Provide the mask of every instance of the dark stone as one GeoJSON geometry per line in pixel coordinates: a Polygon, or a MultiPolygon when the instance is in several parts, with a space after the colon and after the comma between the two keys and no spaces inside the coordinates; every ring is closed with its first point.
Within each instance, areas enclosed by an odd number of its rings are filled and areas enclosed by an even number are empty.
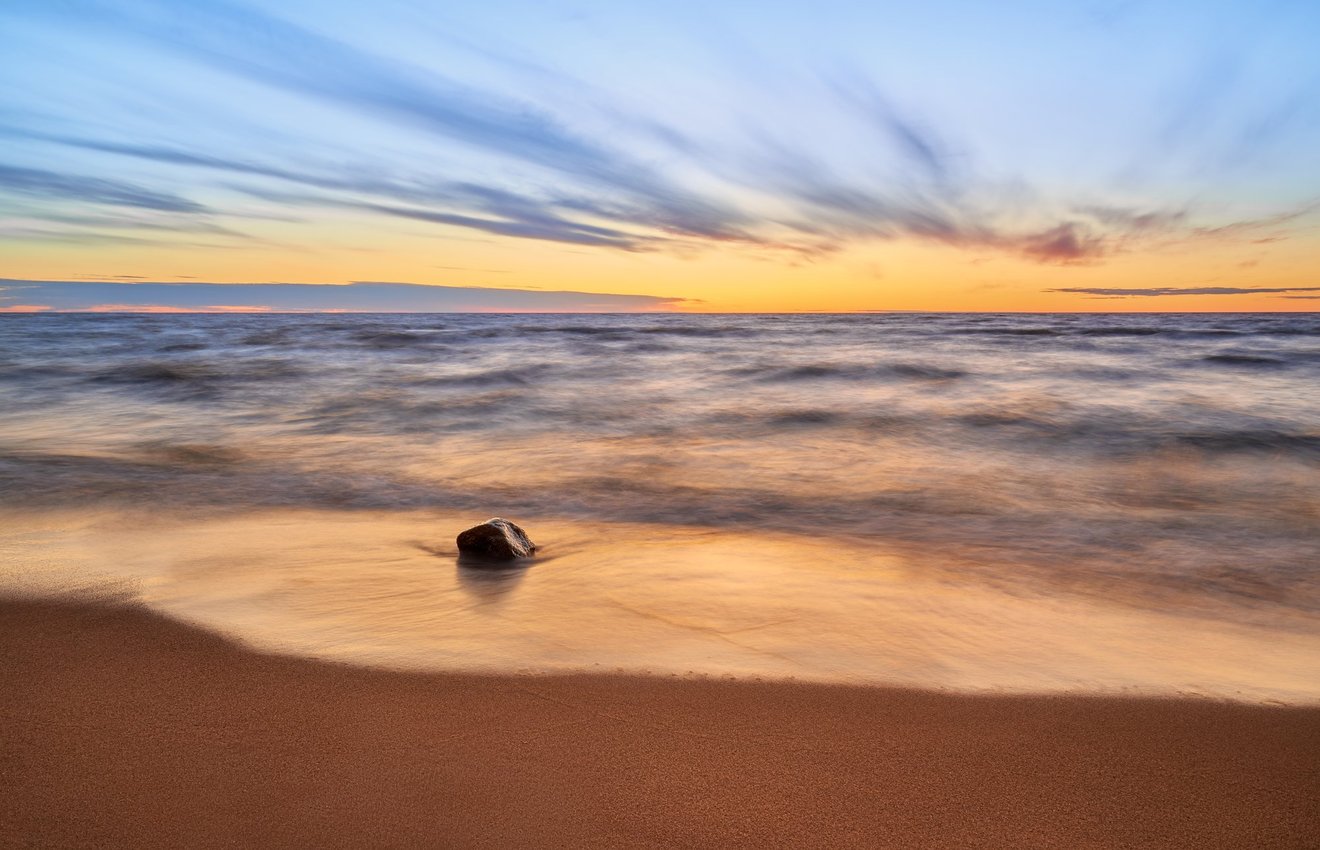
{"type": "Polygon", "coordinates": [[[531,556],[537,548],[522,529],[510,521],[500,518],[493,518],[484,523],[464,531],[457,536],[457,544],[461,554],[484,560],[497,561],[507,561],[531,556]]]}

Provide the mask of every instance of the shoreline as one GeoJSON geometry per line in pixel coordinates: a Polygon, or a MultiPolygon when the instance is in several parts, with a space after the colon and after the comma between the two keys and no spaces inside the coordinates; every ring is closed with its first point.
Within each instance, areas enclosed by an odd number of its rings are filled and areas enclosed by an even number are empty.
{"type": "Polygon", "coordinates": [[[1274,707],[1203,700],[1096,696],[979,696],[875,687],[603,675],[514,676],[402,673],[263,654],[133,605],[30,599],[0,600],[0,719],[5,725],[0,842],[8,846],[533,846],[910,847],[1011,846],[1303,847],[1320,836],[1320,708],[1274,707]]]}
{"type": "Polygon", "coordinates": [[[231,515],[106,510],[2,512],[13,527],[0,554],[0,596],[125,592],[166,616],[236,638],[254,650],[406,671],[506,675],[602,672],[680,677],[697,670],[714,676],[996,694],[1082,693],[1120,696],[1189,697],[1320,706],[1320,619],[1281,604],[1254,608],[1249,597],[1230,602],[1210,594],[1141,596],[1142,586],[1102,580],[1094,588],[1057,586],[1027,569],[1006,584],[943,551],[910,551],[869,541],[846,545],[796,535],[548,519],[534,523],[548,555],[507,570],[469,569],[458,563],[448,529],[464,527],[472,517],[433,511],[354,511],[261,508],[231,515]]]}

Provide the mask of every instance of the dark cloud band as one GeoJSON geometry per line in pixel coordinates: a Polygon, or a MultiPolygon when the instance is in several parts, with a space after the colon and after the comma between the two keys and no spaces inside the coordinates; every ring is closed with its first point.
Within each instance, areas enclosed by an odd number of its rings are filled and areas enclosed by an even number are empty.
{"type": "MultiPolygon", "coordinates": [[[[1299,292],[1319,292],[1320,287],[1166,287],[1132,288],[1070,287],[1043,290],[1047,292],[1084,294],[1109,297],[1155,297],[1178,296],[1218,296],[1276,294],[1299,292]]],[[[1304,297],[1302,296],[1284,296],[1288,297],[1304,297]]]]}
{"type": "Polygon", "coordinates": [[[50,281],[0,279],[0,310],[12,304],[58,311],[85,311],[112,307],[124,311],[140,310],[314,312],[328,311],[377,312],[624,312],[674,309],[689,299],[663,296],[427,285],[395,282],[358,282],[342,284],[164,282],[50,281]]]}

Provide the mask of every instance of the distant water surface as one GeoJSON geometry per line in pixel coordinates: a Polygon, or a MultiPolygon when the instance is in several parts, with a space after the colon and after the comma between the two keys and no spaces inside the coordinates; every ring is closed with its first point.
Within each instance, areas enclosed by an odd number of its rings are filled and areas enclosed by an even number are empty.
{"type": "Polygon", "coordinates": [[[610,666],[1014,688],[1123,687],[1308,696],[1305,686],[1253,680],[1248,659],[1235,674],[1185,666],[1200,648],[1287,647],[1290,671],[1320,679],[1320,314],[1082,315],[875,314],[838,316],[214,315],[0,315],[0,506],[10,527],[4,557],[10,584],[59,565],[136,582],[147,596],[222,627],[315,654],[425,665],[544,669],[610,666]],[[546,555],[512,581],[458,569],[449,550],[460,527],[499,513],[527,524],[546,555]],[[443,584],[404,605],[392,597],[411,581],[382,567],[395,562],[443,584]],[[302,560],[337,522],[337,559],[302,560]],[[244,536],[282,554],[280,561],[236,555],[244,536]],[[1149,640],[1119,652],[1120,621],[1149,640]],[[1161,640],[1184,654],[1152,667],[1161,640]],[[1047,634],[1068,645],[1050,662],[1047,634]]]}

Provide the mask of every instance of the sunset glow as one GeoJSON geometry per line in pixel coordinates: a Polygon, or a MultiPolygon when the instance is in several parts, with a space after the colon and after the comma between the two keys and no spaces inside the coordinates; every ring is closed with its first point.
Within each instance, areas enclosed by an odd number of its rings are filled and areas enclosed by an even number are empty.
{"type": "MultiPolygon", "coordinates": [[[[916,8],[854,3],[768,4],[351,3],[119,2],[16,0],[0,8],[6,39],[0,114],[0,276],[15,281],[319,283],[366,281],[645,297],[602,308],[698,311],[1085,311],[1314,310],[1318,302],[1320,150],[1320,8],[1313,3],[1019,4],[935,3],[916,8]]],[[[0,310],[41,308],[15,284],[0,284],[0,310]]],[[[60,309],[172,307],[129,296],[60,309]]],[[[495,310],[592,309],[506,297],[495,310]]]]}
{"type": "Polygon", "coordinates": [[[123,848],[845,848],[1320,847],[1320,788],[1320,0],[813,0],[0,0],[0,696],[0,846],[123,848]]]}

